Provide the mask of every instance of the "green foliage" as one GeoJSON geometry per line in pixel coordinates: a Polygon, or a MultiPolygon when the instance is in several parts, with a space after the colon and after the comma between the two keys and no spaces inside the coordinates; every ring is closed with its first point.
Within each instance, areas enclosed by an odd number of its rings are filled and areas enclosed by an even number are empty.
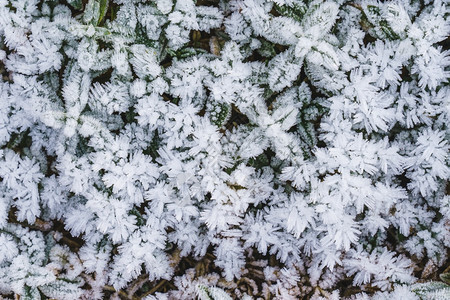
{"type": "Polygon", "coordinates": [[[261,47],[257,50],[260,55],[267,58],[271,58],[275,56],[276,54],[276,52],[274,44],[264,39],[261,39],[261,47]]]}
{"type": "Polygon", "coordinates": [[[158,133],[159,132],[155,131],[150,143],[149,144],[147,148],[143,151],[143,154],[150,155],[154,162],[159,156],[158,149],[159,149],[162,139],[158,134],[158,133]]]}
{"type": "Polygon", "coordinates": [[[133,209],[129,211],[129,214],[135,216],[137,221],[136,224],[136,225],[141,226],[146,224],[145,220],[141,213],[134,207],[133,208],[133,209]]]}
{"type": "Polygon", "coordinates": [[[449,284],[450,284],[450,273],[442,273],[441,275],[440,273],[440,278],[444,283],[449,284]]]}
{"type": "Polygon", "coordinates": [[[81,10],[83,8],[83,4],[82,0],[69,0],[67,1],[69,5],[70,5],[74,8],[78,10],[81,10]]]}
{"type": "Polygon", "coordinates": [[[446,300],[450,299],[450,287],[448,284],[441,282],[429,282],[425,283],[416,284],[411,287],[412,291],[416,293],[421,299],[426,300],[424,299],[431,300],[446,300]]]}
{"type": "Polygon", "coordinates": [[[84,11],[83,19],[86,24],[91,24],[95,26],[99,26],[106,14],[108,7],[109,1],[107,0],[90,0],[87,4],[84,11]]]}
{"type": "Polygon", "coordinates": [[[304,3],[300,3],[296,2],[289,6],[287,5],[280,5],[276,4],[275,6],[275,10],[280,14],[287,17],[291,18],[299,22],[301,22],[303,18],[303,17],[307,11],[308,7],[304,3]]]}
{"type": "MultiPolygon", "coordinates": [[[[0,86],[0,118],[6,125],[0,127],[0,223],[26,224],[27,230],[17,226],[8,233],[0,227],[0,291],[29,299],[173,298],[178,299],[247,299],[246,292],[260,298],[306,298],[312,295],[314,286],[322,286],[321,295],[328,298],[328,289],[349,285],[367,292],[373,288],[385,294],[397,283],[414,283],[412,264],[443,249],[446,213],[441,185],[448,176],[445,136],[447,114],[443,113],[449,54],[438,47],[447,17],[438,7],[407,7],[410,2],[293,0],[203,1],[82,0],[48,1],[16,0],[0,5],[0,69],[4,76],[0,86]],[[398,173],[405,179],[399,187],[398,173]],[[423,236],[413,236],[420,229],[423,236]]],[[[400,286],[415,299],[449,299],[450,273],[444,273],[439,282],[400,286]]],[[[436,262],[439,268],[449,258],[442,251],[436,262]]]]}
{"type": "Polygon", "coordinates": [[[363,19],[369,23],[374,34],[381,35],[381,38],[386,38],[392,40],[398,39],[400,37],[392,28],[389,22],[387,21],[386,16],[382,9],[378,6],[372,5],[367,5],[363,12],[363,19]]]}
{"type": "Polygon", "coordinates": [[[251,158],[249,159],[248,164],[250,166],[259,169],[263,167],[271,165],[270,164],[270,160],[267,154],[265,153],[263,153],[258,156],[253,158],[251,158]]]}
{"type": "Polygon", "coordinates": [[[168,47],[165,51],[172,57],[176,57],[178,59],[183,59],[187,58],[201,54],[206,54],[207,52],[206,50],[199,48],[187,47],[176,50],[168,49],[168,47]]]}
{"type": "Polygon", "coordinates": [[[80,280],[71,280],[62,278],[58,278],[57,280],[51,283],[44,285],[38,289],[46,296],[50,298],[57,299],[74,299],[78,297],[83,293],[80,287],[84,283],[80,280]]]}
{"type": "Polygon", "coordinates": [[[227,123],[231,116],[232,111],[232,107],[230,104],[226,103],[219,103],[215,102],[213,103],[208,103],[208,110],[209,117],[212,123],[219,127],[219,128],[223,126],[227,123]]]}
{"type": "Polygon", "coordinates": [[[24,131],[17,133],[15,133],[11,134],[11,137],[9,141],[6,146],[8,148],[14,150],[20,151],[30,146],[32,142],[32,138],[27,134],[29,134],[29,130],[25,131],[24,131]]]}
{"type": "Polygon", "coordinates": [[[22,295],[20,295],[20,299],[29,300],[37,300],[41,299],[41,296],[39,290],[35,287],[30,287],[26,285],[25,284],[22,295]]]}

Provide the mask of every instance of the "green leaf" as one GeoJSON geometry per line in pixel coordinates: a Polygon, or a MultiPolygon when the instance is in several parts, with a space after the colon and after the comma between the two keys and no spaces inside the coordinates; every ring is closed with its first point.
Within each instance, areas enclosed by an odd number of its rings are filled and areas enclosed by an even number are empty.
{"type": "Polygon", "coordinates": [[[444,273],[440,274],[440,279],[447,284],[450,284],[450,273],[444,273]]]}
{"type": "Polygon", "coordinates": [[[98,26],[101,23],[107,12],[108,7],[109,3],[109,1],[107,0],[100,0],[99,6],[100,4],[99,11],[99,18],[97,24],[98,26]]]}
{"type": "Polygon", "coordinates": [[[158,150],[160,147],[160,143],[162,142],[162,138],[160,137],[159,136],[157,131],[155,131],[152,139],[148,146],[143,152],[146,155],[150,155],[154,161],[160,156],[158,152],[158,150]]]}
{"type": "Polygon", "coordinates": [[[248,165],[255,168],[259,169],[263,167],[268,166],[270,165],[270,161],[265,152],[259,155],[260,156],[250,158],[248,162],[248,165]]]}
{"type": "Polygon", "coordinates": [[[177,57],[178,59],[182,59],[190,57],[201,54],[204,54],[209,53],[205,50],[200,48],[187,47],[175,51],[175,50],[167,48],[165,49],[166,53],[170,55],[172,57],[177,57]]]}
{"type": "Polygon", "coordinates": [[[413,285],[411,289],[414,292],[420,297],[427,297],[429,294],[434,293],[441,290],[448,289],[449,287],[448,285],[442,282],[429,282],[425,283],[422,283],[413,285]]]}
{"type": "Polygon", "coordinates": [[[107,0],[90,0],[87,4],[84,12],[83,19],[86,24],[91,24],[95,26],[98,26],[101,22],[105,16],[108,8],[109,1],[107,0]]]}
{"type": "Polygon", "coordinates": [[[82,10],[83,6],[82,0],[68,0],[67,3],[75,9],[78,10],[82,10]]]}
{"type": "Polygon", "coordinates": [[[291,5],[281,5],[275,4],[275,9],[278,13],[282,15],[293,19],[299,22],[301,22],[303,18],[303,17],[307,11],[307,5],[303,3],[294,3],[291,5]]]}
{"type": "Polygon", "coordinates": [[[145,225],[146,221],[140,212],[134,207],[133,208],[133,209],[129,211],[128,215],[134,215],[136,218],[136,224],[137,226],[141,226],[145,225]]]}
{"type": "Polygon", "coordinates": [[[181,59],[190,57],[196,55],[209,53],[206,50],[198,48],[194,48],[188,47],[179,50],[178,53],[177,57],[181,59]]]}
{"type": "Polygon", "coordinates": [[[50,298],[63,299],[79,299],[83,291],[81,287],[84,283],[84,281],[80,279],[70,280],[66,278],[58,278],[57,281],[41,286],[40,289],[44,295],[50,298]]]}
{"type": "Polygon", "coordinates": [[[84,10],[83,19],[83,20],[85,24],[89,24],[96,25],[98,20],[98,13],[99,11],[98,6],[99,6],[97,1],[93,0],[90,0],[86,5],[84,10]]]}
{"type": "Polygon", "coordinates": [[[30,146],[31,144],[31,137],[30,139],[28,135],[29,131],[28,129],[27,131],[16,133],[11,134],[11,137],[7,144],[7,148],[12,149],[19,148],[19,149],[24,147],[26,146],[30,146]]]}
{"type": "Polygon", "coordinates": [[[40,300],[41,298],[41,296],[39,290],[35,287],[30,287],[26,285],[25,284],[22,296],[21,295],[20,299],[27,300],[40,300]]]}
{"type": "Polygon", "coordinates": [[[273,44],[265,40],[261,40],[261,47],[257,50],[260,55],[264,57],[270,58],[275,56],[276,54],[275,48],[273,44]]]}
{"type": "Polygon", "coordinates": [[[387,38],[391,40],[399,39],[399,35],[394,31],[389,23],[386,18],[387,17],[383,12],[380,7],[373,5],[367,5],[366,9],[363,9],[363,22],[366,23],[366,21],[371,25],[369,29],[375,30],[374,34],[378,34],[380,38],[387,38]]]}
{"type": "Polygon", "coordinates": [[[227,123],[231,116],[232,108],[230,104],[224,103],[219,103],[215,102],[217,103],[210,103],[208,109],[210,119],[212,123],[219,127],[223,126],[227,123]]]}

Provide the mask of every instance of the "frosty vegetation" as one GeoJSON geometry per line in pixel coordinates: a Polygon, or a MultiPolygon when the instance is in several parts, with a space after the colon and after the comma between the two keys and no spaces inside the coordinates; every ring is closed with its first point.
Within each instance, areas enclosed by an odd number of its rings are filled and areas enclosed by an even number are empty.
{"type": "MultiPolygon", "coordinates": [[[[256,0],[207,1],[181,0],[65,0],[0,0],[0,255],[0,294],[7,298],[34,299],[232,299],[420,299],[423,288],[413,288],[418,279],[442,272],[448,264],[450,215],[449,174],[450,52],[446,40],[450,32],[449,9],[447,1],[411,0],[386,1],[256,0]]],[[[434,299],[448,299],[449,287],[442,283],[434,299]]]]}

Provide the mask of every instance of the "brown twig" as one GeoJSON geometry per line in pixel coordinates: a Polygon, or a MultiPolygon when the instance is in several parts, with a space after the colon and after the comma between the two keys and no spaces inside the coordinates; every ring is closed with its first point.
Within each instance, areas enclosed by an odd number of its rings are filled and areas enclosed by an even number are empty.
{"type": "Polygon", "coordinates": [[[168,281],[164,279],[161,281],[149,291],[143,294],[141,298],[145,298],[145,297],[154,293],[168,281]]]}
{"type": "Polygon", "coordinates": [[[148,279],[147,275],[143,275],[139,277],[138,277],[127,291],[128,293],[128,297],[131,299],[136,292],[138,290],[139,290],[148,279]]]}
{"type": "Polygon", "coordinates": [[[126,299],[135,300],[139,300],[139,298],[133,297],[129,297],[126,292],[125,292],[122,290],[117,291],[114,287],[107,285],[106,284],[103,288],[103,290],[109,291],[112,292],[116,292],[119,296],[124,298],[126,299]]]}

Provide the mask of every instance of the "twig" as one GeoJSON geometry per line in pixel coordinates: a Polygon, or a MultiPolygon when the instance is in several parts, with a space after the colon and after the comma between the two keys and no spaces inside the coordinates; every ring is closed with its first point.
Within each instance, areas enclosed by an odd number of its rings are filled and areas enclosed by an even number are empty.
{"type": "Polygon", "coordinates": [[[128,296],[129,298],[133,298],[133,296],[136,292],[137,290],[141,288],[143,284],[147,281],[148,278],[147,275],[143,275],[139,277],[136,280],[127,291],[128,291],[128,296]]]}
{"type": "Polygon", "coordinates": [[[143,294],[141,298],[145,298],[145,297],[154,293],[155,292],[168,281],[164,279],[161,281],[149,291],[143,294]]]}
{"type": "Polygon", "coordinates": [[[118,295],[126,299],[138,300],[134,297],[129,297],[125,292],[121,290],[117,291],[114,287],[107,285],[106,284],[103,288],[103,290],[114,292],[118,293],[118,295]]]}

